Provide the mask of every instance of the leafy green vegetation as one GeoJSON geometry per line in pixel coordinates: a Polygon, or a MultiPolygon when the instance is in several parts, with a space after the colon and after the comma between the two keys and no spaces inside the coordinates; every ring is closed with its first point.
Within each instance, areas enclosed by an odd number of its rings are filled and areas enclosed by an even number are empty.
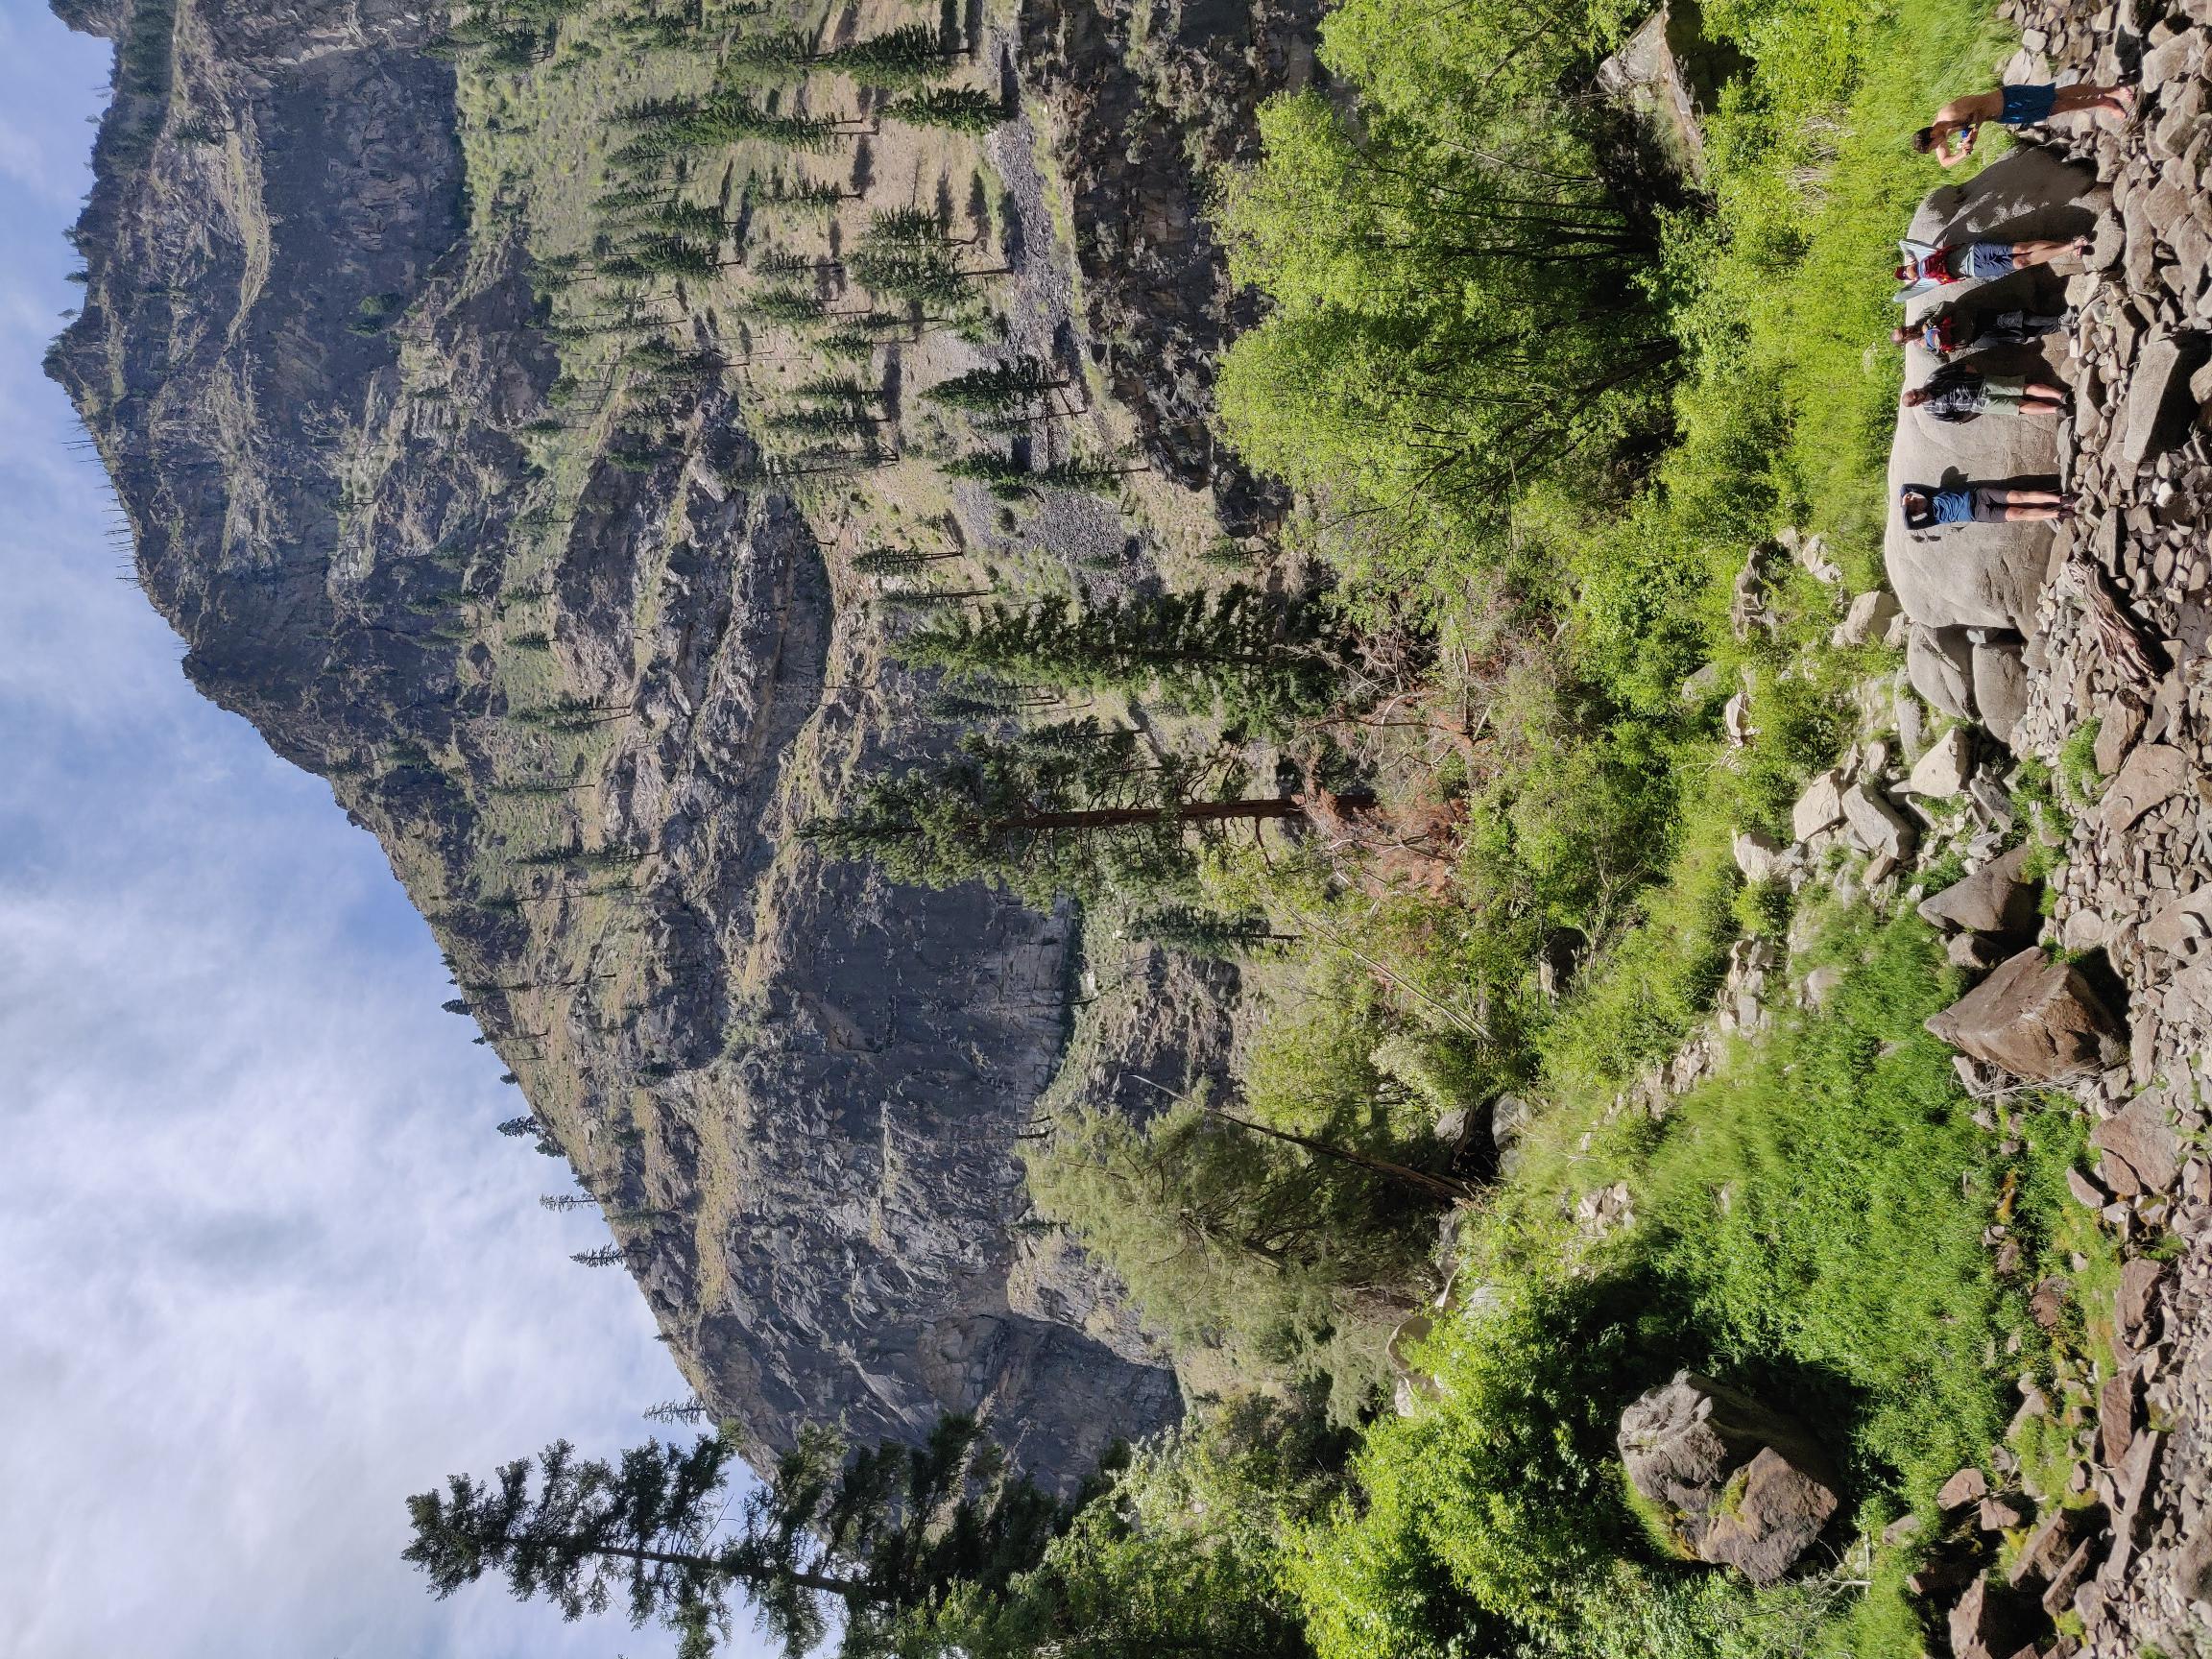
{"type": "MultiPolygon", "coordinates": [[[[1903,139],[1932,107],[1984,81],[1999,39],[1983,0],[1716,0],[1705,9],[1703,174],[1682,178],[1594,75],[1640,15],[1600,0],[1458,6],[1345,0],[1323,29],[1331,88],[1269,103],[1257,163],[1215,182],[1232,272],[1269,302],[1220,365],[1224,434],[1300,498],[1261,596],[1250,547],[1215,546],[1183,589],[998,594],[1001,572],[926,580],[965,552],[897,535],[846,562],[877,589],[893,656],[948,683],[920,706],[951,728],[922,760],[848,781],[808,824],[814,846],[925,883],[989,880],[1042,907],[1075,900],[1092,939],[1234,962],[1250,1011],[1230,1076],[1131,1109],[1080,1101],[1023,1143],[1036,1207],[1116,1274],[1197,1396],[1190,1425],[1139,1455],[1019,1558],[936,1575],[893,1606],[847,1639],[914,1655],[1213,1653],[1908,1659],[1922,1640],[1901,1588],[1913,1547],[1869,1541],[2000,1431],[2020,1368],[2097,1333],[2028,1322],[2022,1288],[2089,1247],[2063,1192],[2080,1131],[2032,1096],[1976,1103],[1922,1023],[1958,987],[1929,929],[1743,884],[1730,844],[1744,830],[1782,831],[1805,776],[1883,725],[1851,698],[1880,653],[1833,645],[1834,594],[1772,546],[1783,528],[1819,534],[1860,586],[1878,569],[1884,457],[1897,388],[1886,249],[1933,178],[1903,139]],[[1664,1516],[1626,1493],[1613,1438],[1624,1405],[1687,1364],[1802,1416],[1844,1476],[1850,1557],[1763,1591],[1684,1558],[1664,1516]],[[1724,1046],[1716,1070],[1655,1118],[1637,1084],[1700,1028],[1746,935],[1839,972],[1823,1001],[1724,1046]],[[1736,576],[1764,548],[1762,616],[1730,616],[1736,576]],[[1508,1092],[1529,1119],[1509,1150],[1484,1129],[1508,1092]],[[2002,1279],[1983,1239],[1994,1221],[2021,1247],[2002,1279]]],[[[991,342],[994,264],[935,209],[899,206],[843,225],[854,191],[805,169],[843,158],[860,109],[972,139],[1008,115],[995,92],[935,84],[964,66],[937,30],[902,25],[831,48],[783,21],[638,16],[630,32],[685,65],[647,96],[601,94],[616,141],[588,191],[591,233],[535,252],[572,397],[540,440],[571,491],[589,473],[566,449],[652,472],[689,444],[682,417],[738,366],[790,352],[802,371],[746,426],[768,449],[721,464],[736,487],[838,485],[902,459],[879,349],[944,331],[991,342]],[[903,93],[878,105],[783,95],[817,74],[903,93]]],[[[1140,467],[1127,456],[1033,441],[1083,388],[1074,367],[1004,351],[911,395],[933,422],[931,474],[1028,511],[1049,490],[1119,499],[1140,467]]],[[[528,11],[453,36],[497,76],[573,60],[560,15],[528,11]]],[[[509,718],[572,739],[621,714],[541,682],[509,718]]],[[[619,865],[623,855],[563,841],[514,867],[619,865]]],[[[2059,787],[2084,792],[2091,733],[2070,748],[2059,787]]]]}

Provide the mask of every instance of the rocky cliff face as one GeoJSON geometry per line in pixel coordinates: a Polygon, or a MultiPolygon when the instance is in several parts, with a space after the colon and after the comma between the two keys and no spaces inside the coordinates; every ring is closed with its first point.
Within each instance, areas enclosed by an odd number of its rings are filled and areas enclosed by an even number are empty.
{"type": "Polygon", "coordinates": [[[664,414],[684,442],[657,457],[551,455],[538,441],[559,368],[505,204],[470,199],[453,70],[421,51],[435,18],[402,0],[118,0],[63,13],[118,40],[118,92],[100,139],[98,187],[77,233],[89,272],[84,309],[50,359],[102,449],[136,533],[143,588],[186,641],[193,683],[331,785],[348,813],[377,835],[449,954],[461,995],[621,1239],[633,1270],[701,1396],[773,1451],[805,1421],[843,1421],[856,1438],[921,1433],[944,1408],[991,1408],[1040,1477],[1066,1484],[1111,1440],[1174,1415],[1172,1377],[1076,1253],[1015,1246],[1025,1206],[1013,1142],[1063,1052],[1072,926],[977,890],[919,893],[814,857],[791,830],[852,770],[913,741],[905,690],[878,676],[806,522],[789,500],[719,483],[751,449],[721,389],[687,392],[664,414]]]}

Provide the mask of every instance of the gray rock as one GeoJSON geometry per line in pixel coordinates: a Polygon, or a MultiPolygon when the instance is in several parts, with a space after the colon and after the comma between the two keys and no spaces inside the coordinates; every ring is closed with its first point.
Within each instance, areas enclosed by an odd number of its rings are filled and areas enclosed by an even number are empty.
{"type": "Polygon", "coordinates": [[[1900,612],[1895,596],[1883,588],[1856,595],[1842,619],[1831,632],[1831,644],[1839,649],[1863,646],[1881,637],[1900,612]]]}
{"type": "Polygon", "coordinates": [[[1936,1036],[1972,1057],[2032,1082],[2057,1082],[2086,1075],[2109,1065],[2121,1046],[2119,1026],[2088,983],[2072,964],[2049,962],[2038,949],[2030,948],[2017,953],[1948,1010],[1928,1020],[1927,1028],[1936,1036]]]}
{"type": "Polygon", "coordinates": [[[2098,820],[2108,832],[2129,828],[2145,814],[2181,791],[2187,781],[2189,766],[2186,755],[2168,744],[2143,744],[2134,749],[2105,790],[2098,808],[2098,820]]]}
{"type": "Polygon", "coordinates": [[[1735,1567],[1755,1584],[1773,1584],[1812,1546],[1840,1501],[1826,1456],[1802,1425],[1710,1379],[1683,1370],[1670,1383],[1640,1396],[1623,1414],[1617,1442],[1629,1480],[1646,1499],[1664,1507],[1698,1558],[1735,1567]]]}
{"type": "Polygon", "coordinates": [[[1908,680],[1920,697],[1939,711],[1960,719],[1974,719],[1972,647],[1962,628],[1933,629],[1914,624],[1907,642],[1908,680]]]}
{"type": "Polygon", "coordinates": [[[1972,649],[1972,667],[1975,704],[1984,725],[1997,740],[2011,749],[2018,723],[2027,710],[2029,685],[2018,645],[1976,644],[1972,649]]]}
{"type": "Polygon", "coordinates": [[[2189,375],[2200,358],[2193,345],[2172,336],[2159,336],[2146,345],[2136,361],[2127,399],[2120,454],[2124,465],[2136,469],[2156,450],[2171,445],[2186,416],[2189,375]]]}
{"type": "Polygon", "coordinates": [[[1752,830],[1738,833],[1733,839],[1733,853],[1736,863],[1747,881],[1757,886],[1771,880],[1779,874],[1783,852],[1781,844],[1764,831],[1752,830]]]}
{"type": "Polygon", "coordinates": [[[2172,955],[2195,954],[2205,938],[2212,937],[2212,881],[2172,900],[2153,912],[2139,929],[2138,936],[2145,945],[2172,955]]]}
{"type": "Polygon", "coordinates": [[[1839,769],[1832,769],[1812,780],[1792,808],[1791,823],[1792,832],[1797,841],[1805,841],[1820,831],[1842,823],[1845,815],[1843,802],[1843,773],[1839,769]]]}
{"type": "Polygon", "coordinates": [[[1954,726],[1937,738],[1912,768],[1906,786],[1910,793],[1929,799],[1948,800],[1962,794],[1973,767],[1973,740],[1969,727],[1954,726]]]}
{"type": "Polygon", "coordinates": [[[1935,926],[1975,933],[2003,934],[2032,934],[2040,924],[2036,885],[2022,878],[2029,849],[2021,847],[2008,853],[1923,902],[1918,907],[1918,915],[1935,926]]]}
{"type": "Polygon", "coordinates": [[[1917,839],[1913,826],[1900,814],[1878,786],[1863,778],[1844,790],[1840,797],[1849,841],[1871,857],[1900,863],[1909,858],[1917,839]]]}

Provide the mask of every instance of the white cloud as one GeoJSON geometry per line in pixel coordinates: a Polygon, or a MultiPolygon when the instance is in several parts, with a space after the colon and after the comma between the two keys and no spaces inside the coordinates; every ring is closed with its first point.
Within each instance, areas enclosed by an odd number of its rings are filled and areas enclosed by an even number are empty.
{"type": "Polygon", "coordinates": [[[402,1563],[405,1494],[568,1435],[595,1452],[639,1437],[638,1407],[683,1389],[628,1279],[573,1267],[564,1257],[605,1237],[593,1220],[543,1214],[534,1195],[567,1185],[565,1168],[491,1132],[517,1099],[469,1025],[436,1009],[446,990],[434,948],[369,837],[348,827],[322,784],[278,762],[242,723],[196,698],[178,671],[178,642],[115,573],[100,474],[66,458],[67,407],[36,371],[43,333],[11,325],[69,303],[63,225],[106,59],[19,0],[0,0],[0,217],[15,233],[0,246],[0,1659],[94,1659],[144,1651],[174,1659],[664,1654],[666,1640],[610,1625],[569,1626],[489,1585],[439,1605],[402,1563]]]}

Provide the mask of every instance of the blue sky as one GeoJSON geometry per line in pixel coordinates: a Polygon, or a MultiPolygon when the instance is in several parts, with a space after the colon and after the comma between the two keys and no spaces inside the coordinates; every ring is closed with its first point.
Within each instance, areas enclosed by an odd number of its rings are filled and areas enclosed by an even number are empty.
{"type": "Polygon", "coordinates": [[[434,1604],[402,1562],[405,1494],[565,1436],[597,1453],[641,1438],[640,1407],[685,1392],[629,1279],[565,1260],[606,1238],[595,1219],[546,1214],[535,1198],[571,1187],[565,1167],[493,1132],[518,1101],[470,1023],[438,1010],[449,991],[433,945],[370,836],[349,827],[324,784],[276,759],[245,724],[197,698],[179,671],[180,645],[122,575],[111,496],[38,359],[79,291],[62,278],[109,54],[25,0],[0,0],[0,1659],[263,1659],[662,1654],[666,1640],[616,1624],[570,1626],[491,1587],[434,1604]]]}

